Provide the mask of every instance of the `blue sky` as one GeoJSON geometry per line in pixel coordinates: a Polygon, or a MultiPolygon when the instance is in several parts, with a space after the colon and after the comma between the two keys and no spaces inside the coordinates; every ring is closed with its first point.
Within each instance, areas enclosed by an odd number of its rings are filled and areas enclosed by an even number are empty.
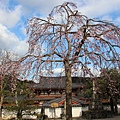
{"type": "MultiPolygon", "coordinates": [[[[64,0],[0,0],[0,47],[1,49],[10,50],[20,55],[20,56],[24,55],[27,51],[28,47],[28,45],[26,42],[28,38],[25,31],[26,27],[26,21],[32,17],[36,16],[44,18],[49,14],[53,7],[57,5],[61,4],[66,1],[64,0]]],[[[104,20],[108,20],[114,23],[118,26],[120,26],[120,0],[65,0],[68,1],[76,3],[77,6],[79,11],[83,14],[89,17],[90,18],[98,18],[104,20]]]]}

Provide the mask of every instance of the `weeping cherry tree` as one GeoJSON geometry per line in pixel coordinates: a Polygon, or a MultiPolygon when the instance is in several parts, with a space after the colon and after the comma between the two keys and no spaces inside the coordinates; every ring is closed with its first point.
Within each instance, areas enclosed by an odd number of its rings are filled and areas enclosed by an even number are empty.
{"type": "Polygon", "coordinates": [[[96,19],[90,19],[86,16],[81,14],[77,9],[76,5],[70,2],[66,2],[61,5],[55,6],[46,19],[35,17],[32,18],[28,21],[27,32],[29,36],[28,42],[29,44],[29,49],[27,55],[22,58],[26,74],[36,80],[40,80],[40,76],[51,76],[55,75],[54,70],[58,68],[62,70],[59,75],[65,75],[66,79],[66,86],[65,90],[66,96],[66,120],[72,120],[72,76],[82,70],[82,77],[88,75],[92,78],[94,78],[94,75],[90,68],[100,71],[107,64],[115,65],[117,68],[119,57],[120,37],[120,28],[113,24],[107,21],[103,21],[96,19]]]}

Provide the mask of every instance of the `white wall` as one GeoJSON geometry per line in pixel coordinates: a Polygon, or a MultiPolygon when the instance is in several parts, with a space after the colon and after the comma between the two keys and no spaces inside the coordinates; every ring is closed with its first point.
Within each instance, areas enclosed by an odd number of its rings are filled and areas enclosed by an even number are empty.
{"type": "MultiPolygon", "coordinates": [[[[49,119],[50,118],[55,118],[53,117],[58,118],[60,118],[62,113],[63,113],[64,109],[65,108],[54,108],[56,109],[52,108],[45,108],[45,115],[47,115],[49,119]]],[[[72,117],[80,117],[82,114],[82,110],[86,110],[88,108],[76,107],[72,107],[72,117]]],[[[8,112],[5,110],[3,110],[3,118],[6,119],[10,118],[8,119],[16,117],[16,113],[14,112],[8,112]]],[[[34,115],[24,115],[23,118],[30,118],[34,119],[37,117],[34,115]]],[[[37,109],[34,111],[31,112],[41,113],[41,108],[38,108],[40,109],[37,109]]]]}
{"type": "Polygon", "coordinates": [[[53,117],[58,118],[59,118],[61,113],[63,112],[63,109],[61,108],[45,108],[45,115],[47,115],[49,119],[50,118],[55,118],[53,117]]]}
{"type": "MultiPolygon", "coordinates": [[[[54,108],[56,109],[52,108],[45,108],[45,115],[47,115],[49,119],[50,118],[55,118],[53,117],[58,118],[62,116],[59,116],[63,113],[64,109],[65,108],[54,108]]],[[[72,107],[72,117],[80,117],[82,114],[82,107],[72,107]]]]}
{"type": "Polygon", "coordinates": [[[72,107],[72,117],[80,117],[82,114],[82,107],[72,107]]]}
{"type": "Polygon", "coordinates": [[[118,114],[120,114],[120,105],[117,105],[118,109],[118,114]]]}
{"type": "MultiPolygon", "coordinates": [[[[58,118],[62,117],[60,116],[61,114],[62,112],[63,114],[64,108],[55,108],[55,112],[54,113],[54,108],[45,108],[45,115],[46,115],[50,118],[55,118],[53,117],[58,118]]],[[[78,117],[82,116],[82,111],[84,111],[88,110],[88,107],[72,107],[72,117],[78,117]]],[[[17,117],[16,116],[16,112],[10,112],[4,109],[3,108],[3,112],[2,115],[3,119],[8,119],[17,117]]],[[[35,116],[34,116],[30,115],[32,116],[26,115],[22,116],[25,118],[31,118],[35,119],[37,117],[35,116]]],[[[41,112],[41,108],[40,108],[38,109],[37,109],[34,111],[32,112],[40,113],[41,112]]],[[[118,105],[118,114],[120,114],[120,105],[118,105]]]]}

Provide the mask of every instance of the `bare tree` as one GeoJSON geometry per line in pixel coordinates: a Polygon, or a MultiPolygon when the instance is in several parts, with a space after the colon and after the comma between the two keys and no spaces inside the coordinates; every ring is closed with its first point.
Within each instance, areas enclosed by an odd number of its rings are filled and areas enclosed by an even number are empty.
{"type": "Polygon", "coordinates": [[[45,75],[53,75],[54,73],[53,69],[58,68],[64,68],[64,72],[66,77],[66,119],[68,120],[72,120],[72,81],[71,77],[74,73],[79,71],[77,70],[82,70],[84,76],[88,75],[88,73],[90,77],[94,77],[94,75],[91,71],[90,68],[92,67],[100,71],[106,64],[116,65],[117,67],[118,56],[117,52],[119,52],[120,42],[120,28],[109,22],[95,19],[90,19],[86,16],[81,14],[77,9],[76,5],[74,3],[66,2],[61,5],[55,6],[49,15],[46,19],[44,19],[36,17],[31,18],[28,22],[27,31],[29,38],[28,42],[29,44],[29,49],[28,54],[24,57],[22,59],[26,65],[26,74],[32,76],[32,74],[34,79],[39,79],[39,76],[45,75]]]}

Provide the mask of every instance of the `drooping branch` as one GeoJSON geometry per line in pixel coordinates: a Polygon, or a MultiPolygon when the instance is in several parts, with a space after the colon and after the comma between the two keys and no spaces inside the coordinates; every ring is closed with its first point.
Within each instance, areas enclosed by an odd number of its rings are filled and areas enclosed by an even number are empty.
{"type": "MultiPolygon", "coordinates": [[[[67,108],[67,114],[71,113],[71,93],[72,85],[71,87],[72,82],[71,77],[75,71],[75,70],[80,69],[85,73],[87,73],[85,75],[89,74],[92,78],[94,75],[90,69],[91,66],[99,70],[107,63],[114,63],[118,62],[118,60],[119,52],[117,51],[120,47],[120,28],[119,28],[113,24],[106,21],[104,21],[93,19],[88,19],[87,16],[83,15],[78,11],[76,10],[77,8],[75,4],[73,3],[67,2],[65,3],[57,6],[53,8],[48,17],[45,19],[34,17],[28,21],[28,27],[29,41],[28,39],[29,46],[29,50],[28,55],[22,58],[21,63],[22,61],[27,65],[24,65],[26,68],[27,73],[32,73],[34,77],[38,75],[38,78],[46,72],[47,74],[44,75],[54,75],[53,69],[61,68],[62,70],[64,67],[66,78],[66,87],[67,99],[66,99],[69,103],[67,108]]],[[[68,116],[67,120],[71,120],[71,115],[68,115],[68,116]]]]}

